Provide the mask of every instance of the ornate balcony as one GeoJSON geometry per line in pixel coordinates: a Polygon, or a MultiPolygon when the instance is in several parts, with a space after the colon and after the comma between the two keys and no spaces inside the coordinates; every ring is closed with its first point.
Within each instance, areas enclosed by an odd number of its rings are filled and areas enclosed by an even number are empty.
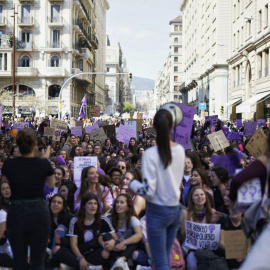
{"type": "Polygon", "coordinates": [[[35,77],[38,75],[38,71],[37,68],[25,67],[18,67],[16,68],[15,69],[15,75],[18,77],[35,77]]]}
{"type": "Polygon", "coordinates": [[[23,27],[27,26],[30,27],[34,26],[34,20],[32,16],[28,16],[30,17],[18,17],[18,26],[23,27]]]}
{"type": "Polygon", "coordinates": [[[47,17],[47,22],[49,27],[54,28],[60,28],[64,27],[64,22],[63,17],[47,17]]]}

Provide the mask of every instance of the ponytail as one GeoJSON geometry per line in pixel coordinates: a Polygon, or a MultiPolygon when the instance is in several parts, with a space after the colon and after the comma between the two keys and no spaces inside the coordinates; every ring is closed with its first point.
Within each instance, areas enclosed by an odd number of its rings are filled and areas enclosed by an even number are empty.
{"type": "Polygon", "coordinates": [[[156,139],[158,150],[159,155],[165,169],[171,164],[172,160],[170,144],[170,133],[172,126],[172,118],[171,113],[166,110],[162,110],[161,108],[156,114],[154,120],[154,128],[156,129],[157,135],[156,139]]]}

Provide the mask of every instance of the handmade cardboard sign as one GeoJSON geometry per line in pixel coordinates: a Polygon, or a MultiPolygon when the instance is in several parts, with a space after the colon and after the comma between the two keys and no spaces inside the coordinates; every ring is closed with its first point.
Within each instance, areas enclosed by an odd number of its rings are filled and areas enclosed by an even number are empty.
{"type": "Polygon", "coordinates": [[[216,127],[218,120],[218,115],[213,115],[211,116],[205,116],[205,122],[210,121],[211,125],[212,126],[216,127]]]}
{"type": "Polygon", "coordinates": [[[219,243],[220,228],[220,224],[204,224],[195,222],[187,221],[186,219],[185,223],[186,231],[186,236],[185,245],[190,248],[193,249],[201,249],[208,248],[212,250],[214,250],[218,249],[219,243]]]}
{"type": "Polygon", "coordinates": [[[96,141],[96,140],[100,140],[103,144],[107,138],[106,134],[105,133],[103,128],[102,127],[100,128],[95,130],[90,133],[89,132],[90,138],[90,139],[96,141]]]}
{"type": "Polygon", "coordinates": [[[217,167],[221,166],[226,168],[228,170],[229,176],[233,176],[235,174],[235,170],[241,168],[240,161],[241,158],[237,155],[220,155],[216,156],[212,156],[211,158],[211,162],[214,163],[214,166],[217,167]]]}
{"type": "Polygon", "coordinates": [[[66,132],[67,130],[67,123],[63,121],[55,119],[53,119],[51,123],[51,128],[64,131],[66,132]]]}
{"type": "Polygon", "coordinates": [[[267,150],[267,137],[263,131],[259,128],[252,137],[249,141],[247,145],[245,147],[250,153],[252,155],[256,158],[265,154],[267,150]]]}
{"type": "Polygon", "coordinates": [[[219,132],[215,132],[211,134],[207,135],[208,138],[211,144],[214,149],[215,152],[219,150],[223,149],[229,146],[230,145],[224,134],[222,130],[217,131],[219,132]]]}
{"type": "Polygon", "coordinates": [[[59,130],[54,130],[53,137],[53,141],[60,141],[61,135],[61,131],[59,130]]]}
{"type": "Polygon", "coordinates": [[[136,140],[137,138],[137,122],[135,121],[125,121],[125,124],[124,125],[128,128],[134,131],[136,135],[135,136],[136,140]]]}
{"type": "Polygon", "coordinates": [[[228,231],[224,230],[224,235],[225,253],[226,259],[243,259],[246,257],[249,247],[248,241],[242,230],[234,230],[228,231]]]}
{"type": "Polygon", "coordinates": [[[45,127],[44,130],[44,136],[46,136],[50,137],[51,136],[52,137],[54,133],[54,129],[49,127],[45,127]]]}
{"type": "Polygon", "coordinates": [[[19,131],[25,128],[29,128],[29,122],[16,122],[14,123],[13,124],[13,129],[17,129],[15,130],[19,131]]]}

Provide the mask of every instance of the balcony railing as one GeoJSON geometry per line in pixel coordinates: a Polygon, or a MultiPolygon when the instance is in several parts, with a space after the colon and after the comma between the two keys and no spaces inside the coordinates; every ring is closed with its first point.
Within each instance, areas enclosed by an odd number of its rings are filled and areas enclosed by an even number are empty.
{"type": "Polygon", "coordinates": [[[18,50],[21,49],[33,49],[33,43],[27,42],[18,41],[17,44],[17,46],[16,46],[18,50]]]}
{"type": "Polygon", "coordinates": [[[92,33],[91,42],[92,46],[96,49],[98,48],[98,41],[97,37],[93,34],[92,33]]]}
{"type": "Polygon", "coordinates": [[[63,17],[61,16],[59,17],[47,17],[47,22],[53,24],[62,24],[63,22],[63,17]]]}
{"type": "Polygon", "coordinates": [[[31,16],[27,17],[18,17],[18,24],[21,25],[32,25],[34,22],[33,17],[31,16]]]}
{"type": "Polygon", "coordinates": [[[49,42],[48,45],[49,48],[62,48],[62,44],[59,42],[49,42]]]}
{"type": "Polygon", "coordinates": [[[16,69],[15,67],[16,76],[32,77],[37,76],[38,72],[37,73],[37,68],[25,67],[17,67],[16,69]]]}
{"type": "Polygon", "coordinates": [[[85,7],[82,1],[83,0],[74,0],[76,3],[78,1],[80,3],[81,7],[83,10],[89,22],[91,23],[91,19],[86,8],[85,7]]]}

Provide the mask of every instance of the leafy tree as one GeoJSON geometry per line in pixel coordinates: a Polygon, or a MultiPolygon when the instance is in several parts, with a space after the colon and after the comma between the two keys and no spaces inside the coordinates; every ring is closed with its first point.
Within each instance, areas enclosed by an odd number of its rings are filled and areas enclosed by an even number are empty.
{"type": "Polygon", "coordinates": [[[124,104],[124,106],[123,111],[126,112],[131,113],[129,112],[134,112],[136,109],[135,105],[134,107],[130,102],[125,101],[124,104]]]}

